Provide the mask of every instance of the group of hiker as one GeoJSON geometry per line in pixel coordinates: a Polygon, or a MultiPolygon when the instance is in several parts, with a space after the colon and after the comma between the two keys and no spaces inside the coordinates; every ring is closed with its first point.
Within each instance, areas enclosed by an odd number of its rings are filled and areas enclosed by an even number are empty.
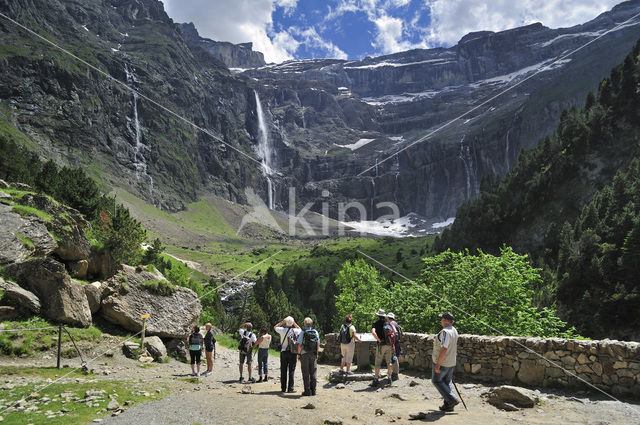
{"type": "MultiPolygon", "coordinates": [[[[274,332],[281,338],[277,348],[280,352],[280,383],[282,392],[295,393],[294,376],[297,363],[300,360],[304,388],[302,396],[316,396],[317,380],[317,362],[320,345],[320,337],[318,331],[313,328],[313,320],[308,317],[304,319],[302,329],[290,315],[273,327],[274,332]]],[[[445,312],[439,315],[442,329],[435,337],[432,358],[432,382],[444,399],[444,403],[439,409],[448,413],[460,402],[453,390],[452,381],[456,361],[458,332],[453,325],[454,317],[451,312],[445,312]]],[[[375,313],[377,320],[372,324],[371,333],[376,341],[375,362],[375,373],[371,386],[375,387],[379,386],[380,371],[383,361],[386,365],[389,382],[399,380],[399,357],[403,354],[401,343],[403,336],[403,332],[393,313],[380,309],[375,313]]],[[[261,328],[258,336],[254,335],[252,323],[247,322],[240,325],[238,332],[240,337],[238,345],[240,382],[244,382],[243,369],[247,363],[248,382],[265,382],[269,380],[268,357],[272,338],[265,326],[261,328]],[[259,379],[256,381],[252,374],[253,352],[257,349],[259,379]]],[[[205,336],[201,334],[198,326],[194,327],[189,339],[189,350],[191,358],[191,367],[193,376],[200,376],[201,350],[205,348],[207,367],[204,376],[211,374],[213,365],[213,352],[215,348],[215,339],[211,324],[207,322],[205,336]]],[[[350,375],[356,342],[362,342],[353,323],[352,315],[346,315],[338,336],[342,355],[340,373],[350,375]]]]}

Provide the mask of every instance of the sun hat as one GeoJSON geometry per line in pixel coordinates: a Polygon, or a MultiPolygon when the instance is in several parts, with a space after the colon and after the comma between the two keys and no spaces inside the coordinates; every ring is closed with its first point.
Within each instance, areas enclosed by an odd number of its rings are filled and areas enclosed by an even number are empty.
{"type": "Polygon", "coordinates": [[[385,311],[383,309],[379,309],[375,314],[378,316],[385,317],[386,315],[385,311]]]}
{"type": "Polygon", "coordinates": [[[395,319],[395,317],[394,313],[390,312],[388,314],[387,312],[387,317],[393,319],[395,319]]]}

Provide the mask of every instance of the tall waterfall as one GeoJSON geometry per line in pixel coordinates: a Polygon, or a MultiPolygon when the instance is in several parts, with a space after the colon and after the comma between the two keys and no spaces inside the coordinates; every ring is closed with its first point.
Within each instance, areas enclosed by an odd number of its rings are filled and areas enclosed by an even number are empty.
{"type": "MultiPolygon", "coordinates": [[[[144,153],[150,149],[142,142],[143,136],[142,128],[140,123],[137,106],[138,102],[138,94],[134,90],[132,103],[133,109],[133,118],[127,118],[128,122],[128,127],[134,138],[133,154],[134,154],[133,164],[135,172],[136,180],[148,181],[149,189],[152,202],[155,206],[154,193],[154,184],[152,176],[148,172],[148,167],[144,153]]],[[[126,81],[129,86],[133,87],[137,82],[135,75],[125,63],[125,69],[126,81]]]]}
{"type": "MultiPolygon", "coordinates": [[[[372,188],[372,196],[370,202],[370,208],[371,214],[370,218],[367,219],[369,220],[373,220],[375,219],[374,210],[374,201],[376,197],[376,189],[375,178],[373,177],[371,178],[372,188]]],[[[362,217],[361,220],[363,220],[362,217]]]]}
{"type": "Polygon", "coordinates": [[[477,175],[474,162],[471,154],[470,147],[464,145],[464,140],[465,136],[463,136],[460,141],[460,147],[459,158],[463,161],[466,177],[466,199],[469,200],[475,195],[476,191],[476,185],[477,175]]]}
{"type": "Polygon", "coordinates": [[[274,164],[273,161],[275,153],[269,139],[269,134],[259,96],[256,90],[254,90],[256,105],[256,111],[258,119],[258,151],[261,158],[262,169],[267,181],[268,203],[269,210],[274,208],[274,192],[273,183],[271,177],[274,172],[272,168],[274,164]]]}
{"type": "Polygon", "coordinates": [[[508,130],[506,134],[506,141],[505,154],[505,158],[506,172],[508,172],[510,168],[510,155],[509,136],[509,131],[511,130],[508,130]]]}

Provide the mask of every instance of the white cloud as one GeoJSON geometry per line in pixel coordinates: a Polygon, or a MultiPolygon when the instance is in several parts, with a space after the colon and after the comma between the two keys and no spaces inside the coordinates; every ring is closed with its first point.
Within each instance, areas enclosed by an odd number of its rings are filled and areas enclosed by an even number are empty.
{"type": "Polygon", "coordinates": [[[413,44],[408,41],[403,39],[403,28],[404,24],[403,20],[385,15],[383,15],[373,20],[377,29],[376,40],[373,44],[373,47],[385,54],[393,53],[420,47],[425,48],[427,47],[425,43],[413,44]]]}
{"type": "Polygon", "coordinates": [[[266,62],[281,62],[292,58],[298,47],[297,43],[287,32],[277,32],[273,30],[272,12],[276,6],[284,7],[286,11],[296,7],[297,0],[222,0],[162,0],[169,16],[177,22],[193,22],[198,30],[201,36],[221,41],[228,41],[234,43],[253,42],[253,49],[264,53],[266,62]]]}
{"type": "Polygon", "coordinates": [[[312,27],[303,30],[302,28],[294,27],[289,31],[303,40],[300,43],[312,48],[320,49],[326,53],[326,57],[341,59],[347,59],[347,54],[334,44],[332,42],[325,40],[317,33],[316,29],[312,27]]]}
{"type": "Polygon", "coordinates": [[[429,5],[431,18],[431,27],[428,31],[428,41],[432,44],[452,45],[469,32],[485,30],[499,31],[541,21],[546,26],[553,28],[573,26],[588,21],[617,4],[621,0],[549,0],[545,1],[533,0],[427,0],[429,5]]]}

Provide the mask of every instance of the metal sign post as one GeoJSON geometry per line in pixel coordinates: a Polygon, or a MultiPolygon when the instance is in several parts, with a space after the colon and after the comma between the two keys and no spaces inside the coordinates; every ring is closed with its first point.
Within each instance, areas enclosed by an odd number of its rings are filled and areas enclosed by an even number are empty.
{"type": "Polygon", "coordinates": [[[143,320],[143,324],[141,336],[141,350],[144,350],[144,342],[146,327],[146,319],[150,318],[150,314],[143,314],[140,316],[143,320]]]}

